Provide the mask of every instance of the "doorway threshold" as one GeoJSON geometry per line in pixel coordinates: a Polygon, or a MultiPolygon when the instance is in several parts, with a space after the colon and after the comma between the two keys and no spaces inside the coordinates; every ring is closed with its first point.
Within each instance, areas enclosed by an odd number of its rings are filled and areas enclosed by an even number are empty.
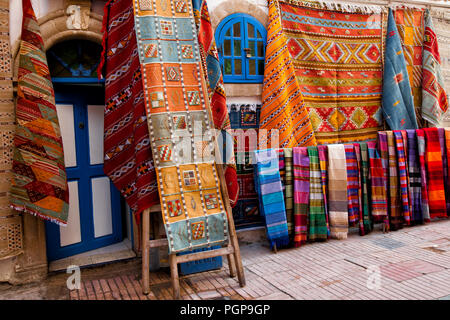
{"type": "Polygon", "coordinates": [[[66,271],[69,266],[73,265],[83,267],[107,263],[117,261],[129,259],[136,257],[136,253],[132,249],[131,241],[128,239],[123,240],[125,241],[111,245],[65,258],[49,262],[49,272],[66,271]]]}

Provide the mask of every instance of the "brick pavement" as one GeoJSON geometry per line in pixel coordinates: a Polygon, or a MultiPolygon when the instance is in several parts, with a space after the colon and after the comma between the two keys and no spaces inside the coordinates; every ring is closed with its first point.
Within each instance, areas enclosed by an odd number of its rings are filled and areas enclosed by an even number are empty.
{"type": "MultiPolygon", "coordinates": [[[[450,299],[450,220],[442,220],[421,226],[407,227],[397,231],[384,234],[378,230],[362,238],[353,231],[346,240],[333,240],[323,243],[313,243],[297,248],[280,250],[277,254],[271,252],[265,243],[259,243],[241,246],[242,257],[245,271],[247,285],[243,288],[239,287],[237,280],[228,277],[228,268],[180,277],[182,299],[190,300],[219,299],[275,299],[279,300],[296,299],[360,299],[364,300],[377,299],[385,300],[398,299],[450,299]]],[[[151,293],[146,296],[142,294],[139,269],[131,273],[118,275],[111,278],[86,280],[82,284],[81,290],[74,290],[69,293],[69,299],[133,299],[171,299],[170,275],[167,271],[151,272],[151,293]]]]}

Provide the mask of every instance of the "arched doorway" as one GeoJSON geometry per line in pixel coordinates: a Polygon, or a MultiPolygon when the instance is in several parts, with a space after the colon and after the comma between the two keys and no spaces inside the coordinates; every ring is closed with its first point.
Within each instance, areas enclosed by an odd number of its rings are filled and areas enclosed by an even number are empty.
{"type": "Polygon", "coordinates": [[[103,82],[98,80],[96,71],[101,52],[101,46],[93,42],[82,40],[70,40],[53,45],[47,52],[47,58],[55,91],[56,104],[63,142],[70,197],[69,218],[67,227],[60,227],[51,223],[46,223],[47,255],[49,261],[60,259],[121,242],[123,238],[122,222],[123,204],[120,199],[120,194],[103,172],[103,128],[104,86],[103,82]]]}

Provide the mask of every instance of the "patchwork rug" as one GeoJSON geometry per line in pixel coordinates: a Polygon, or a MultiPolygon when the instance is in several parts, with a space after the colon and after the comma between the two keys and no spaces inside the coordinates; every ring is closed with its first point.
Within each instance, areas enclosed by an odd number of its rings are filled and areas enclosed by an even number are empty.
{"type": "Polygon", "coordinates": [[[139,54],[143,76],[144,95],[151,145],[155,163],[162,213],[169,245],[169,252],[173,253],[224,244],[228,241],[228,220],[220,186],[224,182],[217,171],[214,152],[215,138],[211,133],[212,121],[209,111],[209,98],[202,67],[192,3],[186,0],[164,0],[156,2],[145,0],[134,0],[134,9],[135,25],[139,54]]]}
{"type": "Polygon", "coordinates": [[[39,27],[30,0],[23,0],[23,17],[21,41],[19,52],[19,62],[16,116],[17,125],[14,140],[13,179],[11,184],[10,197],[11,207],[19,211],[26,212],[61,225],[67,225],[69,194],[64,163],[64,157],[62,141],[56,110],[54,93],[39,27]]]}
{"type": "MultiPolygon", "coordinates": [[[[278,9],[281,21],[280,38],[285,39],[285,43],[290,55],[277,62],[280,68],[288,64],[294,67],[298,88],[309,111],[309,116],[317,143],[324,144],[358,141],[375,140],[382,125],[382,88],[384,43],[387,27],[387,11],[379,6],[379,12],[363,13],[325,9],[318,4],[307,3],[300,0],[277,0],[273,6],[278,9]]],[[[284,87],[279,87],[277,94],[283,94],[288,98],[292,93],[284,87]]],[[[272,79],[270,70],[265,77],[267,84],[272,79]]],[[[279,123],[284,124],[285,119],[277,119],[279,123]]],[[[281,44],[277,47],[281,52],[281,44]]],[[[280,100],[277,105],[283,105],[280,100]]]]}
{"type": "Polygon", "coordinates": [[[104,73],[105,81],[104,136],[104,172],[111,180],[124,198],[139,222],[140,213],[151,206],[159,203],[159,198],[152,152],[150,142],[145,106],[142,78],[135,33],[132,0],[117,0],[108,2],[105,6],[103,25],[103,52],[98,74],[104,73]]]}

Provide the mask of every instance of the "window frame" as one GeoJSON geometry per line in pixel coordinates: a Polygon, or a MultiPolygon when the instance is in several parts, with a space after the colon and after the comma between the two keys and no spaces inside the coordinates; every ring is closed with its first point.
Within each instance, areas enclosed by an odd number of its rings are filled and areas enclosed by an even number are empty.
{"type": "Polygon", "coordinates": [[[267,39],[267,32],[263,24],[251,15],[240,13],[236,13],[228,16],[221,21],[216,30],[215,35],[216,43],[219,50],[219,61],[223,77],[224,83],[262,83],[264,76],[258,74],[259,68],[258,61],[262,60],[264,67],[265,54],[267,39]],[[249,41],[254,41],[255,51],[256,55],[247,59],[244,48],[249,48],[249,41]],[[231,59],[232,63],[232,74],[225,74],[224,69],[224,59],[231,59]],[[241,47],[240,58],[234,55],[234,42],[239,38],[241,47]],[[224,40],[230,40],[230,44],[231,56],[225,56],[224,47],[224,40]],[[250,60],[255,60],[255,65],[256,75],[249,75],[249,68],[250,60]],[[240,22],[240,36],[235,38],[233,31],[233,25],[240,22]],[[236,76],[235,72],[235,60],[241,60],[241,74],[236,76]],[[263,56],[259,57],[257,54],[258,42],[263,42],[263,56]],[[248,23],[254,26],[254,37],[249,38],[248,29],[248,23]],[[226,31],[231,30],[229,37],[226,35],[226,31]],[[261,38],[257,38],[257,32],[261,33],[261,38]]]}

